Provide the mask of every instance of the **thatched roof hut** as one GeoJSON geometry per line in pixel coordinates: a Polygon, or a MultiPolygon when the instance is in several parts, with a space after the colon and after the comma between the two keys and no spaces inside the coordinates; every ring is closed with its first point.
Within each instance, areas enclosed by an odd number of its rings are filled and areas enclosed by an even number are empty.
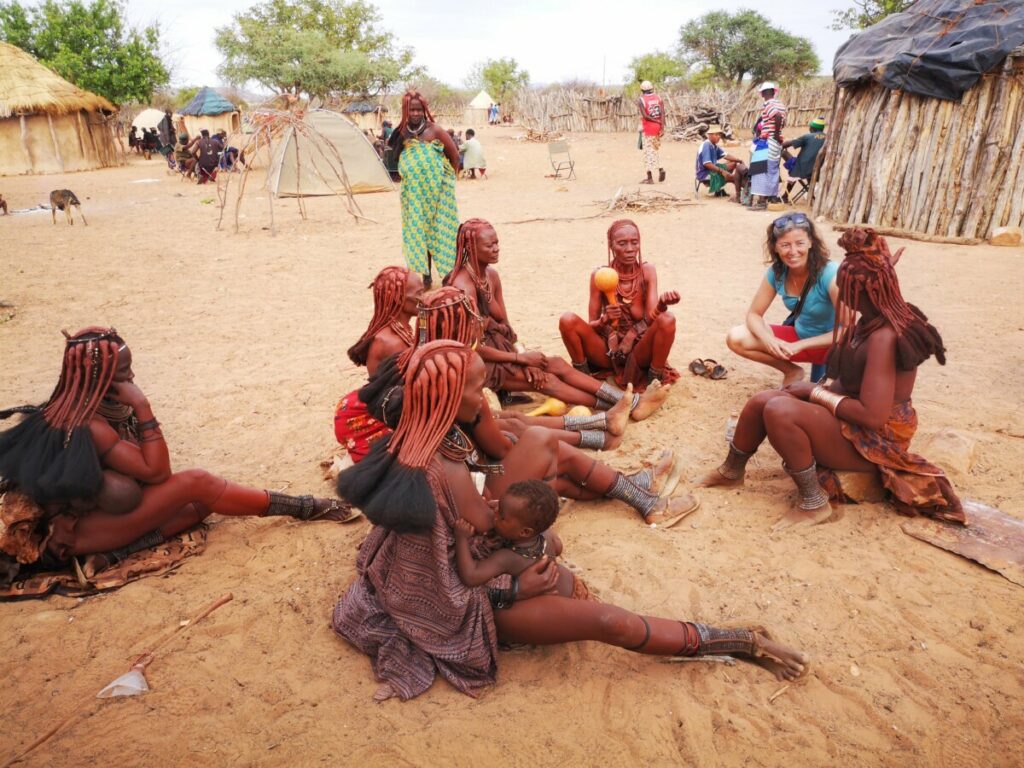
{"type": "Polygon", "coordinates": [[[124,164],[123,152],[115,140],[110,118],[117,108],[102,97],[76,87],[42,65],[29,54],[14,46],[0,42],[0,175],[70,172],[124,164]]]}
{"type": "Polygon", "coordinates": [[[180,118],[190,136],[197,136],[202,129],[208,129],[212,135],[223,129],[229,134],[238,133],[241,129],[241,114],[237,107],[212,88],[204,86],[185,107],[179,110],[180,118]]]}
{"type": "Polygon", "coordinates": [[[837,87],[827,140],[813,192],[813,211],[844,224],[868,224],[893,233],[915,233],[937,238],[972,240],[988,238],[996,227],[1024,225],[1024,48],[1024,3],[989,2],[985,0],[920,0],[905,12],[891,16],[852,38],[835,54],[834,75],[837,87]]]}

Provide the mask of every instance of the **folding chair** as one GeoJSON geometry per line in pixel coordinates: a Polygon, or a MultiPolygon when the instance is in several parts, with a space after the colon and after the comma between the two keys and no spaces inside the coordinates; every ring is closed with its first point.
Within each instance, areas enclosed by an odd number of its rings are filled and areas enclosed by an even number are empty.
{"type": "Polygon", "coordinates": [[[560,178],[561,172],[568,170],[567,180],[575,179],[574,166],[575,164],[571,157],[567,141],[563,140],[548,143],[549,157],[555,178],[560,178]]]}
{"type": "Polygon", "coordinates": [[[789,202],[794,204],[809,191],[810,182],[806,179],[800,178],[790,179],[798,183],[799,189],[795,194],[791,196],[789,202]]]}

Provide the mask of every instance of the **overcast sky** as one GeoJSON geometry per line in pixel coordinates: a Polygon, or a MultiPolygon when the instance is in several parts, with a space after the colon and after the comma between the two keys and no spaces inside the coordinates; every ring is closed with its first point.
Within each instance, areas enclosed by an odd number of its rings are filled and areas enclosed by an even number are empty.
{"type": "MultiPolygon", "coordinates": [[[[810,39],[822,63],[822,73],[830,73],[833,54],[850,33],[831,31],[832,11],[852,6],[851,0],[823,0],[815,2],[760,4],[727,0],[644,0],[637,2],[594,0],[517,0],[508,3],[443,0],[375,0],[382,16],[382,26],[395,34],[400,44],[414,48],[417,62],[427,67],[432,75],[453,86],[461,86],[474,63],[491,58],[514,57],[535,84],[578,79],[622,85],[632,57],[655,50],[673,50],[682,24],[711,10],[757,9],[780,28],[810,39]]],[[[143,25],[158,21],[162,27],[175,85],[220,85],[216,70],[221,58],[213,44],[214,28],[231,24],[233,15],[253,5],[255,0],[127,0],[127,13],[132,24],[143,25]]]]}

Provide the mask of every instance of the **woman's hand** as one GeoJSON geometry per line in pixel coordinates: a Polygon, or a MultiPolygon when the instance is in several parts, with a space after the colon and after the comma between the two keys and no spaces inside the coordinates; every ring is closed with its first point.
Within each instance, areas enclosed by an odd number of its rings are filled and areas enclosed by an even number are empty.
{"type": "Polygon", "coordinates": [[[468,521],[461,517],[454,522],[454,533],[456,540],[462,541],[467,540],[473,536],[476,532],[475,527],[468,521]]]}
{"type": "Polygon", "coordinates": [[[794,343],[788,342],[773,336],[773,337],[766,341],[766,346],[767,352],[778,359],[785,360],[789,360],[792,356],[797,354],[800,350],[796,348],[794,343]]]}
{"type": "Polygon", "coordinates": [[[667,306],[677,304],[682,299],[678,291],[666,291],[659,296],[658,303],[667,306]]]}
{"type": "Polygon", "coordinates": [[[608,304],[604,309],[604,315],[607,321],[611,323],[618,323],[622,316],[623,309],[621,305],[617,304],[608,304]]]}
{"type": "Polygon", "coordinates": [[[784,391],[801,400],[808,400],[811,393],[817,385],[813,383],[805,381],[799,381],[782,387],[784,391]]]}
{"type": "Polygon", "coordinates": [[[518,576],[519,584],[518,600],[523,600],[547,594],[553,594],[557,592],[558,567],[554,560],[543,556],[541,559],[531,565],[518,576]]]}
{"type": "Polygon", "coordinates": [[[109,394],[115,401],[129,406],[136,410],[148,408],[149,402],[145,395],[140,388],[131,381],[112,382],[109,390],[109,394]]]}
{"type": "Polygon", "coordinates": [[[517,362],[522,365],[538,368],[545,370],[547,366],[548,362],[546,355],[542,352],[538,351],[532,351],[534,352],[518,353],[517,362]]]}

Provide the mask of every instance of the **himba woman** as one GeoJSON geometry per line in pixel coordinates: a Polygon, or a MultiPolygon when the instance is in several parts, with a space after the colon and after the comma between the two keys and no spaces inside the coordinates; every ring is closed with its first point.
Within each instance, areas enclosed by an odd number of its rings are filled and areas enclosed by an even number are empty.
{"type": "Polygon", "coordinates": [[[0,477],[7,494],[5,505],[14,501],[32,508],[31,552],[23,548],[16,556],[21,566],[46,570],[62,568],[74,555],[104,554],[91,564],[98,569],[154,546],[198,523],[212,513],[231,516],[287,515],[303,520],[323,519],[349,520],[357,514],[335,500],[291,496],[241,486],[198,469],[172,473],[167,444],[146,395],[134,382],[131,351],[114,329],[91,327],[67,337],[59,380],[50,398],[40,406],[23,406],[0,412],[0,419],[23,413],[26,418],[0,434],[0,477]]]}
{"type": "Polygon", "coordinates": [[[456,235],[459,223],[455,193],[456,177],[461,167],[459,152],[449,134],[435,123],[426,99],[417,91],[408,91],[403,96],[401,121],[388,139],[392,161],[396,164],[402,180],[401,197],[403,252],[407,267],[422,275],[425,286],[431,286],[433,263],[442,279],[451,270],[455,260],[456,235]]]}
{"type": "Polygon", "coordinates": [[[335,606],[332,623],[336,632],[371,657],[375,676],[383,683],[375,698],[413,698],[429,688],[437,673],[469,696],[495,681],[497,640],[543,645],[592,639],[641,653],[657,655],[736,654],[768,668],[782,679],[793,680],[806,672],[807,656],[773,641],[760,629],[719,629],[707,625],[638,615],[614,606],[552,595],[558,574],[553,561],[544,558],[510,581],[490,587],[467,587],[460,581],[455,565],[454,524],[461,516],[482,533],[494,527],[490,507],[475,489],[466,463],[472,451],[453,430],[456,423],[473,423],[482,410],[485,369],[482,359],[466,346],[449,340],[424,344],[411,355],[404,378],[405,405],[394,434],[374,444],[368,458],[338,476],[339,495],[362,508],[375,525],[359,550],[356,579],[335,606]]]}
{"type": "MultiPolygon", "coordinates": [[[[672,495],[678,477],[672,452],[664,452],[652,468],[627,475],[608,466],[573,446],[600,448],[617,440],[616,429],[624,429],[626,417],[624,401],[611,411],[586,417],[563,417],[525,428],[514,442],[503,430],[502,423],[495,420],[486,401],[474,422],[456,422],[451,434],[469,447],[474,467],[486,475],[485,488],[490,498],[498,500],[509,486],[520,480],[537,479],[547,482],[562,496],[586,500],[609,498],[620,500],[635,509],[649,526],[670,527],[700,506],[698,500],[687,494],[672,495]]],[[[451,286],[423,296],[416,328],[420,345],[439,340],[453,340],[473,349],[480,337],[480,322],[464,293],[451,286]]],[[[405,402],[402,384],[412,353],[407,352],[383,362],[360,395],[370,410],[392,426],[397,423],[405,402]]]]}
{"type": "Polygon", "coordinates": [[[797,523],[818,523],[830,517],[829,497],[844,498],[833,470],[878,471],[898,510],[909,513],[918,512],[962,524],[966,519],[960,502],[944,473],[907,449],[918,424],[911,398],[919,366],[933,355],[943,365],[946,357],[941,337],[922,312],[902,298],[894,266],[903,250],[891,255],[885,239],[869,229],[854,229],[843,234],[838,243],[847,252],[838,272],[839,300],[860,315],[859,320],[840,331],[828,357],[828,377],[836,380],[828,386],[801,382],[753,396],[743,409],[725,462],[702,481],[705,486],[734,486],[742,484],[746,463],[766,437],[780,455],[800,494],[797,502],[775,527],[784,528],[797,523]],[[819,483],[819,467],[825,484],[819,483]]]}
{"type": "MultiPolygon", "coordinates": [[[[495,391],[537,391],[565,402],[603,410],[618,402],[624,395],[623,390],[609,383],[600,381],[570,365],[561,357],[549,357],[538,351],[520,351],[516,349],[517,336],[510,325],[499,274],[495,268],[500,256],[499,241],[494,227],[483,219],[469,219],[459,226],[456,263],[444,284],[460,288],[470,297],[483,322],[482,343],[477,350],[487,365],[488,375],[486,386],[495,391]]],[[[630,415],[633,420],[644,420],[660,407],[669,396],[669,389],[655,386],[643,394],[634,394],[630,415]]]]}
{"type": "MultiPolygon", "coordinates": [[[[404,267],[390,266],[381,270],[370,285],[373,293],[374,311],[368,326],[357,342],[350,347],[347,353],[350,360],[358,366],[365,366],[369,375],[373,374],[382,360],[414,346],[416,341],[409,323],[416,313],[418,301],[423,291],[423,281],[419,274],[404,267]]],[[[368,413],[365,405],[358,399],[358,389],[347,394],[337,405],[334,420],[335,435],[339,443],[345,447],[354,463],[360,461],[368,453],[371,443],[390,431],[386,426],[368,413]]]]}
{"type": "Polygon", "coordinates": [[[598,289],[592,273],[589,285],[589,322],[572,313],[566,313],[560,318],[559,329],[574,367],[584,372],[612,370],[619,387],[632,383],[638,390],[655,381],[669,383],[678,379],[679,373],[668,365],[668,358],[675,336],[675,318],[667,309],[680,301],[680,295],[675,290],[658,294],[657,273],[653,264],[642,260],[639,228],[631,220],[619,220],[612,223],[607,233],[608,263],[618,274],[615,304],[598,289]]]}

